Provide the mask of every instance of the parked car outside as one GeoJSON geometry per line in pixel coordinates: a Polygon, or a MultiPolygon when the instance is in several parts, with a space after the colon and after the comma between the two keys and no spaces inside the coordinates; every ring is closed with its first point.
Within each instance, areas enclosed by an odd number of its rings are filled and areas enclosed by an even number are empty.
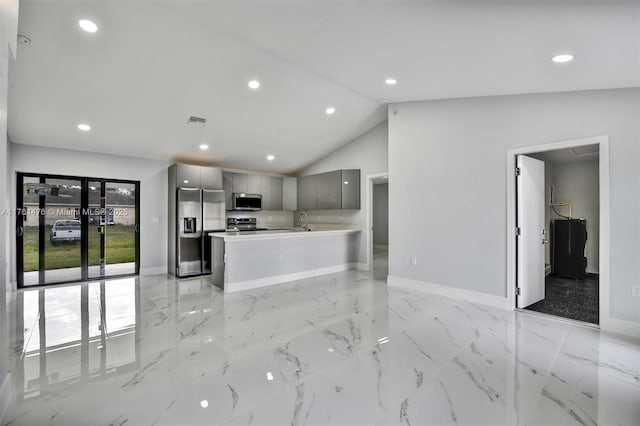
{"type": "Polygon", "coordinates": [[[53,245],[64,242],[79,242],[81,238],[81,222],[78,220],[57,220],[51,229],[50,240],[53,245]]]}

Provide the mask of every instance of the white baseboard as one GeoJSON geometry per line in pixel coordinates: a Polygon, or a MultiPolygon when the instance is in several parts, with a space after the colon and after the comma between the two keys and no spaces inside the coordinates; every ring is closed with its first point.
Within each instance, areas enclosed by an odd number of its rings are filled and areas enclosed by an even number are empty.
{"type": "Polygon", "coordinates": [[[224,289],[225,293],[233,293],[245,290],[253,289],[276,284],[284,283],[292,281],[339,272],[356,268],[358,264],[354,263],[345,264],[305,271],[268,277],[252,280],[248,280],[229,284],[225,282],[224,289]]]}
{"type": "Polygon", "coordinates": [[[8,373],[4,381],[0,386],[0,425],[5,423],[5,416],[12,398],[11,377],[11,373],[8,373]]]}
{"type": "Polygon", "coordinates": [[[439,295],[451,298],[465,300],[470,302],[482,304],[503,309],[511,309],[507,298],[453,287],[414,280],[393,276],[388,276],[388,286],[391,287],[406,289],[421,292],[425,292],[439,295]]]}
{"type": "Polygon", "coordinates": [[[140,268],[140,275],[156,275],[167,274],[167,266],[162,266],[160,267],[144,268],[140,268]]]}
{"type": "Polygon", "coordinates": [[[611,333],[620,334],[632,337],[640,340],[640,323],[610,317],[601,319],[600,328],[603,331],[611,333]]]}

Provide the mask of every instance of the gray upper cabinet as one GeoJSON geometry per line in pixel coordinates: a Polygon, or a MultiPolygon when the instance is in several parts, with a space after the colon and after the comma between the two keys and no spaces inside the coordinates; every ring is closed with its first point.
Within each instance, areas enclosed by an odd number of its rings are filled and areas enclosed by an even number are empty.
{"type": "Polygon", "coordinates": [[[316,205],[317,209],[323,210],[342,209],[341,170],[336,170],[338,171],[324,173],[316,175],[317,196],[316,205]]]}
{"type": "Polygon", "coordinates": [[[177,178],[177,187],[188,188],[201,188],[201,166],[182,164],[176,164],[177,178]]]}
{"type": "Polygon", "coordinates": [[[271,177],[264,175],[253,175],[258,177],[259,183],[259,188],[255,193],[262,195],[262,210],[275,210],[272,205],[272,199],[271,177]]]}
{"type": "Polygon", "coordinates": [[[175,186],[181,188],[200,188],[212,190],[219,190],[223,189],[223,176],[221,168],[209,167],[176,163],[170,167],[175,168],[175,186]]]}
{"type": "Polygon", "coordinates": [[[248,188],[248,175],[243,173],[236,173],[232,173],[233,177],[232,182],[232,193],[249,193],[248,188]]]}
{"type": "Polygon", "coordinates": [[[233,180],[233,173],[229,172],[223,172],[223,188],[225,192],[226,206],[227,211],[232,209],[233,180]]]}
{"type": "Polygon", "coordinates": [[[346,209],[360,209],[360,170],[354,169],[349,170],[339,170],[313,175],[302,176],[298,178],[298,210],[323,210],[346,209]]]}
{"type": "Polygon", "coordinates": [[[271,210],[283,210],[283,177],[271,177],[270,180],[271,190],[270,199],[271,210]]]}
{"type": "Polygon", "coordinates": [[[298,203],[297,192],[298,180],[294,177],[289,177],[287,176],[283,178],[283,210],[290,211],[294,211],[298,209],[298,203]]]}
{"type": "MultiPolygon", "coordinates": [[[[232,206],[232,194],[237,193],[262,194],[262,210],[275,210],[273,211],[283,210],[283,200],[284,182],[283,177],[233,172],[223,172],[223,179],[224,187],[227,203],[227,208],[230,210],[232,206]]],[[[290,207],[290,210],[295,210],[296,206],[290,207]]],[[[296,180],[296,178],[287,178],[290,179],[296,180]]],[[[293,201],[295,202],[295,196],[293,201]]]]}
{"type": "Polygon", "coordinates": [[[260,175],[252,174],[248,174],[247,177],[247,193],[254,194],[261,194],[262,189],[261,182],[261,177],[260,175]]]}
{"type": "Polygon", "coordinates": [[[204,189],[216,190],[223,189],[223,179],[222,170],[218,168],[210,167],[201,167],[201,187],[204,189]]]}
{"type": "Polygon", "coordinates": [[[297,196],[298,206],[298,210],[313,210],[317,209],[316,198],[317,186],[317,182],[316,175],[310,175],[304,176],[298,178],[297,196]]]}
{"type": "Polygon", "coordinates": [[[361,209],[360,198],[360,192],[361,188],[360,181],[360,170],[357,169],[341,170],[342,204],[342,209],[361,209]]]}

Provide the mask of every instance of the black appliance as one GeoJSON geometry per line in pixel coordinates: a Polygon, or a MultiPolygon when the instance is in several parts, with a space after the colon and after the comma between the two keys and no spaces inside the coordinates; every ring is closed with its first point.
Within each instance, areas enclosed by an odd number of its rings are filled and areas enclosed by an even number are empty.
{"type": "Polygon", "coordinates": [[[196,233],[196,218],[194,217],[186,217],[182,220],[184,221],[183,231],[185,234],[190,233],[196,233]]]}
{"type": "Polygon", "coordinates": [[[555,275],[566,278],[583,279],[586,277],[586,267],[587,259],[585,256],[585,250],[587,238],[586,220],[582,219],[566,219],[564,220],[555,220],[553,230],[553,268],[555,275]]]}

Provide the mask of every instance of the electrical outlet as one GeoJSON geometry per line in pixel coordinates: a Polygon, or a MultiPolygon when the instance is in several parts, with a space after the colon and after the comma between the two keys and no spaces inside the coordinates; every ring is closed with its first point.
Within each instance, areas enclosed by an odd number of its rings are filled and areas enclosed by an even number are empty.
{"type": "Polygon", "coordinates": [[[632,288],[632,296],[635,297],[640,297],[640,285],[633,285],[632,288]]]}
{"type": "Polygon", "coordinates": [[[417,264],[417,259],[415,257],[411,257],[410,259],[410,263],[412,266],[416,266],[417,264]]]}

